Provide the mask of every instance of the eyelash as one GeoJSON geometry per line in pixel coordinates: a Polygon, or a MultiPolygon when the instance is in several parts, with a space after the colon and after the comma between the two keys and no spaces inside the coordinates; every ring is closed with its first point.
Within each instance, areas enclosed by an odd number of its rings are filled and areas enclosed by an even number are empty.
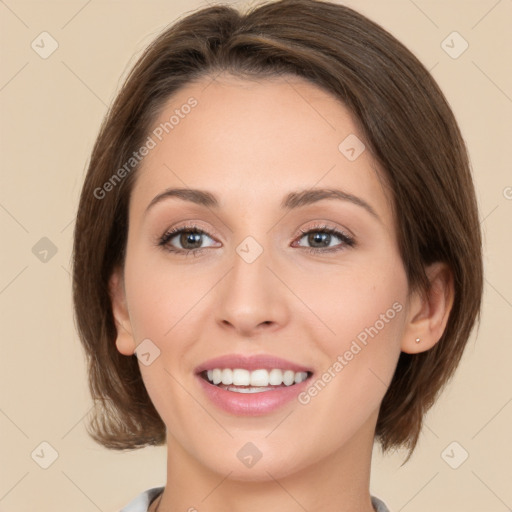
{"type": "MultiPolygon", "coordinates": [[[[330,235],[334,235],[339,238],[342,242],[338,247],[332,248],[323,248],[307,247],[299,246],[303,249],[313,254],[326,253],[333,253],[343,250],[347,247],[354,247],[356,244],[354,238],[339,230],[325,225],[318,225],[306,230],[300,230],[301,235],[298,240],[311,233],[326,233],[330,235]]],[[[184,232],[189,232],[193,234],[198,234],[212,237],[206,232],[195,225],[191,225],[172,229],[163,234],[158,240],[157,245],[170,252],[186,256],[190,254],[196,256],[200,255],[204,251],[210,247],[206,247],[195,249],[181,249],[173,247],[168,244],[171,239],[184,232]]]]}

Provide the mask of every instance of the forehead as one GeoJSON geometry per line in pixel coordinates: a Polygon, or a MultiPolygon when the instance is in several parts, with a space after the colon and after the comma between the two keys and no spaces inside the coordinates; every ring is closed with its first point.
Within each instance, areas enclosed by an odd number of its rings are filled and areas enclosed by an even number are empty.
{"type": "Polygon", "coordinates": [[[155,144],[144,159],[132,194],[135,202],[148,202],[165,188],[176,187],[198,188],[211,191],[223,201],[234,206],[261,205],[262,199],[277,205],[288,191],[314,187],[340,187],[353,194],[365,196],[382,217],[390,216],[390,205],[383,183],[382,176],[368,150],[364,149],[363,137],[348,109],[332,95],[320,88],[298,77],[280,77],[249,80],[228,75],[205,77],[180,89],[163,107],[149,134],[155,144]]]}

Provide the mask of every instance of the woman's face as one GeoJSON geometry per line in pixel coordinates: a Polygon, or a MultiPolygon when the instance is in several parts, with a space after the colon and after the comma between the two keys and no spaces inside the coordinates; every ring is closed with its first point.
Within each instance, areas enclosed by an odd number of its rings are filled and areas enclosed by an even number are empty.
{"type": "Polygon", "coordinates": [[[142,376],[153,403],[167,426],[169,449],[216,472],[243,480],[274,478],[305,469],[320,461],[371,450],[378,409],[396,367],[406,326],[408,283],[398,249],[392,211],[384,181],[347,109],[328,93],[297,77],[249,81],[225,75],[186,86],[168,102],[147,142],[148,149],[131,195],[124,281],[126,302],[125,335],[117,337],[119,352],[131,355],[136,345],[142,376]]]}

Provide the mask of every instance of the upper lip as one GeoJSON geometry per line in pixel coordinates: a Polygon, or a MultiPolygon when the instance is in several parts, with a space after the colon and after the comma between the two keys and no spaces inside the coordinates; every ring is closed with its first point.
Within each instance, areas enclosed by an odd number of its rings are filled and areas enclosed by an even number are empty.
{"type": "Polygon", "coordinates": [[[291,370],[297,372],[312,372],[311,368],[302,365],[276,356],[263,354],[257,355],[230,354],[207,360],[197,367],[194,372],[198,374],[208,370],[229,368],[230,369],[245,369],[250,370],[265,369],[269,370],[274,369],[291,370]]]}

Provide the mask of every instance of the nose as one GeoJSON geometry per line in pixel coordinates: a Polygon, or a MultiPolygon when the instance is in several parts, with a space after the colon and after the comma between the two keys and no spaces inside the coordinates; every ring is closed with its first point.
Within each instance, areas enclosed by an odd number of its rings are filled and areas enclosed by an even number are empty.
{"type": "Polygon", "coordinates": [[[279,272],[275,269],[267,250],[264,250],[254,261],[246,260],[237,253],[233,257],[233,264],[231,269],[223,280],[217,291],[216,322],[222,329],[230,331],[240,337],[254,337],[260,334],[273,332],[281,328],[288,322],[289,312],[285,286],[276,276],[279,272]]]}

